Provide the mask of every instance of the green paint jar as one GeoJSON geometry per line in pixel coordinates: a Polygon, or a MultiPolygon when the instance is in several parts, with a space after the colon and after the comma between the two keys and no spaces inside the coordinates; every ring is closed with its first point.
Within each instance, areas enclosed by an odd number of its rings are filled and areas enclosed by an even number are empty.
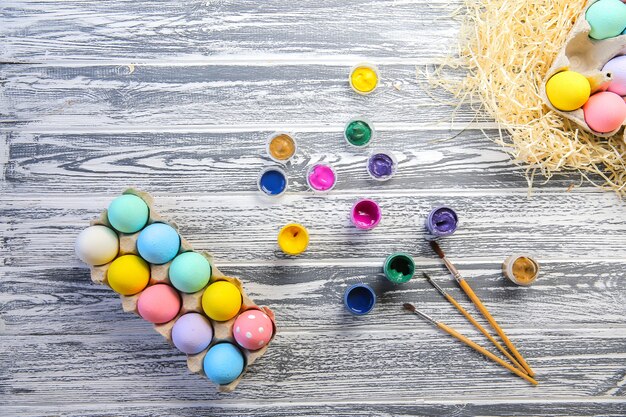
{"type": "Polygon", "coordinates": [[[344,139],[351,145],[357,147],[364,147],[368,145],[374,137],[375,131],[372,123],[368,120],[362,117],[349,120],[344,127],[344,139]]]}
{"type": "Polygon", "coordinates": [[[386,258],[384,265],[384,273],[386,278],[390,281],[397,284],[406,283],[414,276],[415,270],[415,264],[413,259],[409,254],[399,252],[397,253],[393,253],[386,258]]]}

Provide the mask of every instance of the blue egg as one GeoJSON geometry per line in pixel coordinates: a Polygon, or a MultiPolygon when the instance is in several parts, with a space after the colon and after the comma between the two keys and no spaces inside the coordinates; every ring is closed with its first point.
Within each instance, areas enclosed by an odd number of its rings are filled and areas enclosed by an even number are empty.
{"type": "Polygon", "coordinates": [[[148,226],[140,232],[137,242],[137,246],[139,254],[146,261],[153,264],[163,264],[169,262],[177,255],[180,247],[180,238],[175,229],[168,225],[163,223],[155,223],[148,226]]]}
{"type": "Polygon", "coordinates": [[[148,221],[149,215],[149,209],[147,204],[140,197],[130,194],[125,194],[114,199],[110,204],[107,211],[107,215],[109,222],[113,228],[122,233],[134,233],[142,229],[148,221]]]}
{"type": "Polygon", "coordinates": [[[187,293],[193,293],[199,291],[206,286],[211,276],[211,266],[208,260],[202,255],[196,252],[185,252],[175,257],[169,268],[169,277],[173,286],[180,291],[187,293]]]}
{"type": "Polygon", "coordinates": [[[242,352],[231,343],[221,343],[215,345],[209,349],[203,360],[204,371],[208,378],[214,383],[220,385],[225,385],[230,383],[236,379],[242,372],[244,367],[244,358],[242,352]]]}

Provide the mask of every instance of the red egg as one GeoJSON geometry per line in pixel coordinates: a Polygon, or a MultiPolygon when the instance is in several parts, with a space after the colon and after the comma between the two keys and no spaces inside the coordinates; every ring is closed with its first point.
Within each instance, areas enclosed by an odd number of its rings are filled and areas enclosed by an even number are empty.
{"type": "Polygon", "coordinates": [[[626,103],[623,98],[616,94],[611,92],[600,92],[591,96],[588,101],[584,104],[583,108],[585,120],[591,129],[597,132],[604,133],[612,132],[620,127],[626,118],[626,103]]]}
{"type": "Polygon", "coordinates": [[[241,346],[249,350],[257,350],[268,344],[273,334],[273,323],[267,314],[260,310],[253,309],[245,311],[239,315],[235,321],[233,329],[235,340],[241,346]]]}

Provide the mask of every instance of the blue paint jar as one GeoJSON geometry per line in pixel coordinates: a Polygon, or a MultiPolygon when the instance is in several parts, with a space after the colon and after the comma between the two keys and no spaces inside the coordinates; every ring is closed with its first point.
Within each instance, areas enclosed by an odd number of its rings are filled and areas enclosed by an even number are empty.
{"type": "Polygon", "coordinates": [[[263,170],[259,175],[257,184],[260,191],[265,195],[272,197],[277,197],[283,194],[286,190],[288,183],[287,176],[284,170],[278,167],[270,167],[263,170]]]}
{"type": "Polygon", "coordinates": [[[369,313],[373,308],[376,302],[376,296],[374,290],[369,286],[365,284],[354,284],[347,289],[344,294],[344,304],[349,312],[355,315],[363,315],[369,313]]]}

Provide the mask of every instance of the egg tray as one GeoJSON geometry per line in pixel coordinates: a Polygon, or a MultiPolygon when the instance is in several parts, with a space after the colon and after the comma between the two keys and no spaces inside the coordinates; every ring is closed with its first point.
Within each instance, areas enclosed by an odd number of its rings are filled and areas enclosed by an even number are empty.
{"type": "MultiPolygon", "coordinates": [[[[592,94],[606,89],[611,79],[611,74],[601,70],[607,62],[616,56],[626,54],[626,34],[602,40],[596,40],[589,37],[591,28],[585,16],[589,7],[598,0],[589,0],[567,37],[564,44],[547,73],[541,89],[541,96],[543,100],[550,109],[581,126],[584,130],[600,137],[610,137],[618,133],[621,127],[611,132],[602,133],[592,130],[586,122],[582,108],[572,111],[561,111],[552,105],[546,94],[546,83],[556,73],[566,70],[575,71],[583,75],[590,81],[592,94]]],[[[621,125],[626,125],[626,119],[621,125]]]]}
{"type": "MultiPolygon", "coordinates": [[[[187,356],[187,364],[190,372],[205,375],[203,369],[203,359],[209,349],[216,344],[223,342],[229,342],[239,347],[245,358],[244,370],[238,378],[228,384],[216,386],[219,392],[230,392],[234,390],[250,366],[265,353],[276,333],[275,316],[271,309],[267,307],[259,307],[247,296],[239,279],[232,277],[225,276],[214,266],[212,257],[207,252],[200,252],[211,264],[212,275],[207,286],[217,281],[227,281],[235,285],[242,294],[242,305],[238,315],[247,310],[258,309],[267,314],[273,325],[273,333],[269,343],[259,350],[251,351],[239,346],[236,342],[233,335],[233,327],[237,316],[230,320],[223,322],[219,322],[207,317],[203,310],[201,301],[203,293],[206,287],[197,292],[189,294],[177,291],[181,299],[181,308],[177,316],[172,320],[163,324],[155,324],[153,328],[172,344],[172,328],[177,319],[184,314],[192,312],[200,313],[209,319],[213,328],[213,339],[208,348],[197,354],[187,356]]],[[[130,254],[138,255],[136,243],[140,232],[129,234],[117,232],[108,221],[107,210],[104,210],[99,218],[91,221],[90,225],[103,225],[116,232],[120,243],[117,257],[130,254]]],[[[177,225],[164,219],[153,209],[153,198],[147,193],[138,191],[134,189],[128,189],[122,194],[131,194],[139,197],[146,202],[149,208],[149,218],[147,225],[157,222],[168,224],[178,231],[177,225]]],[[[171,286],[169,278],[169,270],[171,262],[161,265],[150,264],[150,279],[147,287],[157,284],[166,284],[171,286]]],[[[91,266],[91,279],[94,283],[108,285],[107,278],[107,272],[111,263],[99,266],[91,266]]],[[[141,292],[131,296],[120,295],[123,311],[132,312],[138,315],[137,304],[141,292]]],[[[193,251],[192,246],[181,235],[181,242],[179,253],[193,251]]]]}

